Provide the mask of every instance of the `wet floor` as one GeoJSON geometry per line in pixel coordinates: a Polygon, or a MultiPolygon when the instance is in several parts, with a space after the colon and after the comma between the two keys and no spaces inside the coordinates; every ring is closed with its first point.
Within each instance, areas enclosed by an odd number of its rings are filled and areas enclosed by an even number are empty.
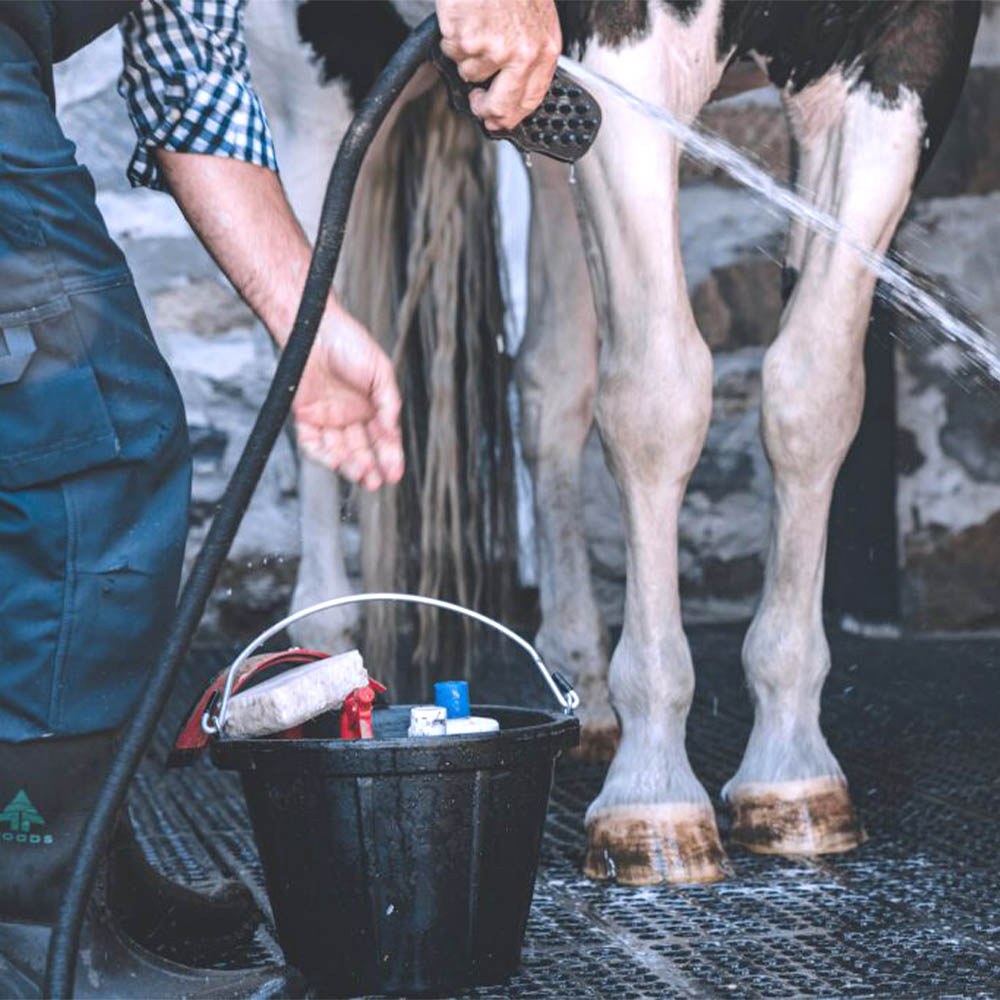
{"type": "MultiPolygon", "coordinates": [[[[520,975],[506,987],[471,991],[469,997],[969,997],[1000,996],[1000,640],[865,640],[847,636],[833,639],[834,668],[824,698],[824,728],[849,780],[871,840],[852,854],[812,861],[756,857],[734,848],[732,880],[708,887],[631,889],[590,883],[579,875],[584,851],[582,814],[601,784],[602,767],[564,763],[558,768],[520,975]]],[[[157,764],[198,676],[220,668],[222,653],[202,649],[189,664],[189,677],[132,792],[132,807],[146,851],[168,874],[197,886],[222,871],[244,878],[264,906],[267,902],[237,779],[205,765],[166,773],[157,764]]],[[[751,714],[739,667],[740,630],[707,628],[690,633],[699,681],[687,737],[693,767],[714,796],[736,767],[749,729],[751,714]]],[[[485,699],[522,702],[545,694],[512,660],[492,658],[478,688],[485,699]]],[[[220,957],[220,966],[278,960],[281,953],[265,927],[251,948],[220,957]]]]}

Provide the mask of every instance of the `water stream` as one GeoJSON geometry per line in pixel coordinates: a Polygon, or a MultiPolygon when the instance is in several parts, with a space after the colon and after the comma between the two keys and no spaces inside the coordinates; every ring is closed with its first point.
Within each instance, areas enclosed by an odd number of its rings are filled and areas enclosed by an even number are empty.
{"type": "Polygon", "coordinates": [[[655,121],[673,135],[693,158],[721,169],[781,211],[831,241],[838,241],[851,248],[882,283],[880,291],[901,313],[919,321],[928,321],[963,352],[964,356],[996,385],[1000,385],[1000,353],[995,345],[1000,341],[986,330],[956,317],[932,294],[918,284],[910,273],[896,261],[874,251],[855,238],[843,224],[784,185],[723,139],[696,126],[680,122],[667,111],[644,100],[602,75],[565,56],[560,56],[559,66],[590,88],[610,94],[640,114],[655,121]]]}

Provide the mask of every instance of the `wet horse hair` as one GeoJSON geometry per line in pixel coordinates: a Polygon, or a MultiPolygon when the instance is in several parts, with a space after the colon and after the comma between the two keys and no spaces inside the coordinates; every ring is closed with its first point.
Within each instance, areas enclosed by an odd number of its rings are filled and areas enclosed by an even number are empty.
{"type": "MultiPolygon", "coordinates": [[[[349,221],[348,246],[338,282],[346,305],[373,333],[392,356],[402,388],[404,445],[409,474],[398,488],[359,497],[363,582],[367,590],[408,590],[452,600],[504,618],[510,617],[515,557],[511,430],[507,405],[509,370],[502,353],[503,320],[493,203],[494,151],[481,142],[475,125],[449,111],[440,86],[408,102],[361,178],[349,221]]],[[[358,102],[408,29],[389,3],[305,3],[298,10],[298,27],[303,40],[313,48],[327,77],[345,78],[352,101],[358,102]]],[[[420,608],[415,657],[422,666],[424,687],[430,661],[467,662],[474,632],[427,608],[420,608]]],[[[366,618],[366,650],[371,662],[394,664],[399,612],[394,604],[369,606],[366,618]]]]}

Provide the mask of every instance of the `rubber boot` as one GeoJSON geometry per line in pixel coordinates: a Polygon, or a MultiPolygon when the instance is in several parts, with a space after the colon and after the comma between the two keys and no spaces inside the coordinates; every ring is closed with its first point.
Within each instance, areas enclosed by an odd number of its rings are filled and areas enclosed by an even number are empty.
{"type": "Polygon", "coordinates": [[[219,952],[252,940],[256,928],[264,919],[247,886],[235,879],[218,879],[212,887],[196,890],[179,884],[164,876],[149,863],[139,843],[126,808],[119,818],[108,853],[107,876],[107,904],[124,932],[131,938],[159,956],[187,965],[211,964],[219,952]]]}
{"type": "MultiPolygon", "coordinates": [[[[74,995],[100,997],[265,997],[302,995],[302,978],[292,970],[277,967],[229,972],[192,968],[153,952],[130,933],[133,929],[151,945],[154,928],[176,955],[188,931],[207,935],[207,950],[256,923],[240,893],[224,888],[204,898],[165,879],[148,866],[128,827],[120,823],[107,856],[101,861],[81,938],[74,995]]],[[[112,733],[0,745],[0,997],[39,996],[50,932],[75,850],[106,773],[115,744],[112,733]]]]}
{"type": "MultiPolygon", "coordinates": [[[[273,998],[301,998],[306,996],[306,983],[293,968],[275,966],[228,971],[194,968],[171,962],[146,950],[124,934],[111,912],[98,902],[91,902],[82,931],[73,994],[79,1000],[128,1000],[132,998],[200,998],[204,1000],[269,1000],[273,998]]],[[[0,996],[17,1000],[40,1000],[51,931],[48,926],[21,923],[0,923],[0,996]]]]}

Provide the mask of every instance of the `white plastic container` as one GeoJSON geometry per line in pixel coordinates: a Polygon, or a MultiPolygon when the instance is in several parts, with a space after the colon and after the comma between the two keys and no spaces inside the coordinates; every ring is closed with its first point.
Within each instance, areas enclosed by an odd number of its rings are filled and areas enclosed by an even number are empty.
{"type": "Polygon", "coordinates": [[[445,729],[447,735],[479,734],[499,731],[499,724],[497,720],[487,717],[468,716],[460,718],[446,718],[445,729]]]}
{"type": "Polygon", "coordinates": [[[430,705],[413,706],[410,711],[410,722],[408,732],[409,737],[441,736],[446,735],[446,710],[444,706],[430,705]]]}

